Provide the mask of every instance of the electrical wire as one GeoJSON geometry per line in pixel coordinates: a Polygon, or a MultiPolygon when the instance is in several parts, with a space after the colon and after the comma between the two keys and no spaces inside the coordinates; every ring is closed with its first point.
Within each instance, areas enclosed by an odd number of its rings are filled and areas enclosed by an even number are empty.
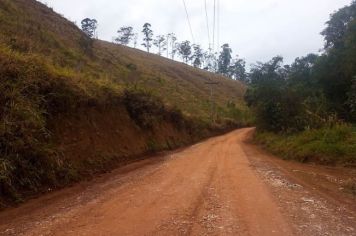
{"type": "Polygon", "coordinates": [[[213,53],[215,53],[215,36],[216,20],[216,0],[214,0],[214,4],[213,19],[213,53]]]}
{"type": "Polygon", "coordinates": [[[211,47],[211,43],[210,32],[209,19],[207,7],[207,0],[204,0],[205,4],[205,10],[206,20],[207,28],[208,40],[208,42],[209,40],[208,45],[209,50],[211,47]]]}
{"type": "Polygon", "coordinates": [[[186,15],[190,30],[191,35],[193,42],[194,45],[195,43],[195,41],[193,32],[190,20],[189,15],[186,4],[185,0],[181,0],[183,1],[183,4],[185,9],[186,15]]]}
{"type": "Polygon", "coordinates": [[[220,45],[220,0],[217,0],[217,49],[219,49],[220,45]]]}

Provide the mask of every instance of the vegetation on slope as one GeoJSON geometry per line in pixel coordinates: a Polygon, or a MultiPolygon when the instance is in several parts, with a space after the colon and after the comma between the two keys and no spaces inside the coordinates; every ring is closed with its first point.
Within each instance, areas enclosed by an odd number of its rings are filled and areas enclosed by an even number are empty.
{"type": "Polygon", "coordinates": [[[297,133],[287,135],[285,134],[276,134],[272,132],[258,132],[255,137],[256,141],[264,146],[275,154],[285,158],[305,162],[310,161],[323,164],[339,164],[349,166],[356,166],[356,128],[349,125],[341,124],[343,125],[336,125],[332,127],[325,127],[318,129],[312,129],[297,133]]]}
{"type": "MultiPolygon", "coordinates": [[[[37,192],[46,187],[57,187],[79,178],[80,170],[63,155],[54,139],[56,135],[56,124],[62,121],[57,119],[63,115],[71,117],[79,116],[90,109],[109,110],[124,106],[126,110],[117,112],[118,119],[127,111],[135,124],[119,124],[130,127],[139,135],[143,135],[139,131],[150,133],[142,142],[143,150],[158,150],[175,145],[169,143],[165,145],[157,144],[154,140],[165,140],[155,126],[166,123],[172,124],[177,132],[186,133],[185,137],[192,136],[189,142],[210,134],[213,128],[210,124],[210,89],[205,83],[209,81],[219,82],[215,89],[214,105],[217,112],[216,118],[220,130],[229,125],[243,124],[249,118],[244,115],[244,107],[242,101],[244,86],[238,82],[153,55],[140,51],[89,38],[73,24],[42,4],[32,0],[2,0],[0,4],[0,143],[0,198],[21,200],[22,196],[37,192]]],[[[96,169],[94,165],[82,161],[81,169],[91,168],[96,169]]],[[[109,157],[107,163],[117,159],[109,157]]]]}
{"type": "Polygon", "coordinates": [[[325,37],[325,52],[321,56],[312,54],[302,58],[297,58],[292,65],[283,65],[283,58],[278,56],[266,63],[261,63],[252,68],[250,75],[250,87],[247,92],[245,98],[248,104],[255,111],[257,124],[258,132],[270,132],[266,134],[259,134],[257,140],[265,144],[273,151],[279,150],[286,156],[294,155],[294,159],[311,160],[319,159],[328,162],[332,161],[339,163],[343,162],[348,163],[356,161],[355,139],[356,135],[355,129],[350,125],[356,122],[356,102],[355,97],[356,89],[356,1],[331,15],[331,19],[327,23],[327,27],[322,33],[325,37]],[[330,135],[336,135],[330,139],[326,137],[330,135]],[[342,127],[339,123],[345,123],[342,127]],[[326,158],[320,158],[321,154],[326,158]]]}
{"type": "Polygon", "coordinates": [[[178,106],[185,114],[192,116],[198,116],[207,120],[210,119],[210,86],[204,83],[210,81],[219,82],[219,86],[215,86],[214,93],[214,101],[218,111],[218,116],[222,118],[231,117],[229,113],[228,102],[234,103],[240,110],[244,109],[242,101],[245,88],[241,83],[201,70],[155,55],[138,50],[98,40],[91,40],[78,28],[73,23],[69,22],[43,5],[34,1],[16,0],[17,1],[4,0],[0,9],[1,31],[0,40],[2,47],[6,46],[17,52],[39,56],[48,63],[77,79],[82,77],[85,81],[90,80],[103,81],[109,84],[124,87],[141,88],[162,98],[165,103],[178,106]]]}

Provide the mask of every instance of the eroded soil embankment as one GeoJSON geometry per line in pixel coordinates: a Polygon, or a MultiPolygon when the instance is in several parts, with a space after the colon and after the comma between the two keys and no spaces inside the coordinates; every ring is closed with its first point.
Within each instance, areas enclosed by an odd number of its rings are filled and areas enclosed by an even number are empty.
{"type": "Polygon", "coordinates": [[[194,137],[190,135],[188,130],[184,128],[179,129],[173,124],[167,121],[160,122],[151,129],[145,130],[139,127],[130,117],[124,107],[116,107],[118,108],[102,109],[95,108],[79,111],[77,116],[69,115],[62,115],[52,122],[52,128],[54,135],[54,139],[59,152],[64,156],[66,161],[69,162],[81,171],[91,167],[93,170],[103,168],[114,163],[126,162],[147,153],[176,148],[193,142],[199,137],[194,137]]]}
{"type": "Polygon", "coordinates": [[[45,156],[46,162],[38,158],[34,158],[40,168],[24,165],[18,166],[11,180],[15,178],[29,182],[26,186],[14,184],[8,188],[13,192],[9,193],[3,192],[0,185],[0,209],[7,207],[32,197],[67,186],[72,183],[87,179],[139,159],[145,158],[146,154],[150,154],[161,151],[173,149],[191,144],[206,137],[214,135],[225,130],[201,125],[195,121],[190,121],[177,111],[157,105],[160,114],[150,115],[151,110],[147,110],[142,104],[137,105],[137,101],[133,101],[135,111],[139,113],[133,118],[124,102],[119,102],[115,105],[87,107],[74,111],[56,115],[49,118],[46,125],[50,132],[49,141],[43,144],[41,148],[51,150],[45,156]],[[28,175],[31,173],[40,173],[40,175],[28,175]]]}
{"type": "Polygon", "coordinates": [[[177,118],[166,117],[171,115],[170,110],[164,110],[168,114],[163,115],[161,119],[152,116],[152,127],[142,127],[129,113],[124,104],[118,106],[106,108],[88,108],[77,111],[75,115],[71,114],[64,114],[57,116],[55,120],[51,121],[49,126],[53,135],[53,141],[57,150],[70,173],[76,181],[112,170],[117,167],[130,163],[137,160],[146,158],[148,155],[162,151],[175,149],[189,145],[205,138],[226,132],[236,127],[212,127],[200,125],[194,121],[190,121],[183,117],[177,118]]]}

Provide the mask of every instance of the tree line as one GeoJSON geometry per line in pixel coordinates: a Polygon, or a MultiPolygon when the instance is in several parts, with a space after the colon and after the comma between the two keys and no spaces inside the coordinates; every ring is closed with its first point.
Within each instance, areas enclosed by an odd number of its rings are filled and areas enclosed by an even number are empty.
{"type": "MultiPolygon", "coordinates": [[[[172,33],[165,35],[160,34],[155,36],[150,23],[145,23],[142,28],[141,32],[142,36],[142,40],[141,44],[146,50],[150,54],[152,47],[155,47],[158,55],[163,56],[175,60],[178,55],[184,63],[189,64],[197,68],[203,69],[212,72],[221,74],[227,77],[245,82],[247,81],[246,63],[244,59],[237,57],[233,58],[232,50],[227,43],[222,45],[220,53],[214,53],[211,49],[205,50],[198,44],[192,44],[189,40],[179,41],[176,35],[172,33]]],[[[126,46],[132,45],[136,49],[139,43],[138,41],[139,34],[135,32],[133,27],[129,26],[122,26],[117,32],[117,36],[114,37],[114,42],[126,46]]],[[[82,30],[89,38],[93,38],[97,37],[96,31],[98,22],[94,19],[86,18],[82,20],[81,25],[82,30]]]]}
{"type": "Polygon", "coordinates": [[[312,128],[316,128],[342,121],[356,123],[356,1],[354,0],[350,5],[340,9],[331,15],[330,20],[326,23],[326,27],[321,33],[325,39],[324,52],[320,55],[310,54],[304,57],[298,58],[290,65],[283,65],[283,57],[277,56],[268,62],[255,64],[248,75],[249,87],[245,97],[248,105],[256,111],[258,128],[271,131],[284,133],[301,131],[312,128]]]}
{"type": "MultiPolygon", "coordinates": [[[[325,42],[324,50],[320,55],[310,54],[297,59],[290,65],[283,64],[283,57],[277,56],[265,63],[259,62],[253,65],[248,73],[246,69],[246,62],[238,56],[234,58],[229,44],[222,45],[221,50],[217,55],[209,50],[204,50],[200,45],[194,44],[187,40],[179,42],[174,34],[154,36],[151,24],[145,23],[142,29],[143,41],[141,45],[150,53],[152,46],[156,47],[158,55],[165,55],[174,60],[177,55],[187,64],[245,82],[248,86],[245,98],[248,105],[255,111],[258,128],[276,132],[296,132],[311,128],[318,128],[341,120],[347,122],[356,123],[356,1],[353,0],[351,4],[333,13],[321,34],[324,36],[325,42]]],[[[138,44],[137,40],[138,36],[131,27],[121,27],[117,32],[116,42],[123,45],[128,45],[132,43],[135,48],[138,44]]],[[[93,19],[90,25],[87,20],[83,20],[82,29],[89,37],[93,37],[96,30],[95,26],[97,22],[93,19]]]]}

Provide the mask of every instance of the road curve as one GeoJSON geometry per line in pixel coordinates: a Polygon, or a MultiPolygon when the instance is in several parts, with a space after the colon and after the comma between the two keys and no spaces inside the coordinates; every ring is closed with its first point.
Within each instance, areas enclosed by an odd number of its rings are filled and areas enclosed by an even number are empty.
{"type": "MultiPolygon", "coordinates": [[[[255,162],[256,154],[245,141],[247,136],[251,133],[252,129],[241,129],[220,137],[213,138],[185,149],[159,157],[154,162],[146,161],[132,165],[131,169],[118,170],[99,180],[59,192],[49,196],[34,200],[17,209],[13,209],[0,213],[0,235],[151,235],[291,235],[316,235],[334,231],[325,227],[320,230],[304,229],[293,217],[294,212],[301,220],[300,209],[289,209],[284,204],[282,189],[276,189],[266,179],[264,173],[270,173],[271,169],[261,172],[261,162],[255,162]]],[[[292,191],[295,196],[289,201],[304,201],[292,191]]],[[[342,231],[343,235],[353,235],[351,229],[342,231]]],[[[308,198],[303,202],[304,206],[312,201],[308,198]]],[[[353,211],[350,216],[350,224],[352,224],[353,211]]],[[[305,217],[309,217],[312,212],[308,212],[305,217]]],[[[305,191],[297,188],[295,191],[305,191]]],[[[316,223],[312,219],[310,224],[316,223]]]]}

